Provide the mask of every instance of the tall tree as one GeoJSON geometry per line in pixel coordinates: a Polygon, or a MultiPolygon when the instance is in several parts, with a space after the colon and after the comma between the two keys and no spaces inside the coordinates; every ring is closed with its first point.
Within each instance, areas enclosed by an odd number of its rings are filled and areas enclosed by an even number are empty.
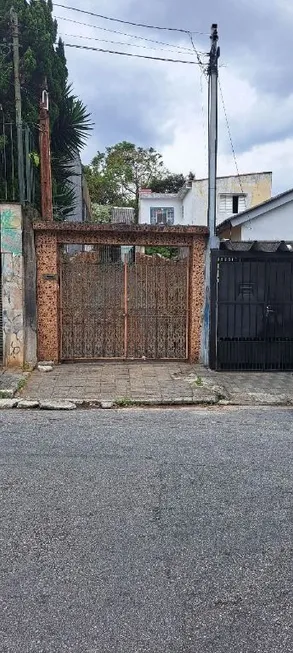
{"type": "Polygon", "coordinates": [[[91,165],[86,167],[85,170],[92,201],[102,204],[113,204],[118,203],[134,207],[136,218],[138,220],[139,200],[139,190],[144,187],[149,187],[152,179],[161,179],[166,173],[163,162],[162,156],[153,148],[145,148],[139,147],[129,142],[123,141],[111,147],[107,147],[105,153],[99,152],[93,160],[91,165]]]}
{"type": "Polygon", "coordinates": [[[177,174],[168,173],[165,177],[161,178],[154,178],[151,180],[150,187],[151,191],[157,193],[177,193],[183,186],[186,180],[185,176],[181,173],[177,174]]]}
{"type": "Polygon", "coordinates": [[[20,43],[20,77],[22,97],[22,112],[24,122],[30,126],[37,137],[37,128],[39,117],[39,107],[41,88],[46,79],[50,98],[50,120],[52,139],[52,155],[55,196],[54,202],[61,210],[68,201],[70,193],[69,181],[69,170],[72,153],[80,148],[90,127],[89,116],[82,102],[74,96],[68,84],[68,73],[62,40],[57,41],[57,22],[53,17],[52,0],[0,0],[0,101],[4,122],[14,122],[15,114],[11,41],[10,9],[13,5],[18,15],[20,43]]]}

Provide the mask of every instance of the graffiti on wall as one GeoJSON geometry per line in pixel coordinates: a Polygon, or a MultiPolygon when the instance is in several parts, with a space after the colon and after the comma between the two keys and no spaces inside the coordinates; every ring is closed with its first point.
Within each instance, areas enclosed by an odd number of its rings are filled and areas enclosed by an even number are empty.
{"type": "Polygon", "coordinates": [[[24,338],[23,317],[23,268],[22,245],[22,222],[21,209],[20,205],[2,205],[0,208],[1,230],[1,252],[2,274],[3,345],[4,357],[4,364],[8,366],[21,366],[23,361],[24,338]]]}
{"type": "Polygon", "coordinates": [[[1,248],[2,252],[7,252],[19,256],[22,252],[22,235],[21,214],[18,207],[9,207],[11,208],[6,208],[0,211],[1,225],[1,248]]]}

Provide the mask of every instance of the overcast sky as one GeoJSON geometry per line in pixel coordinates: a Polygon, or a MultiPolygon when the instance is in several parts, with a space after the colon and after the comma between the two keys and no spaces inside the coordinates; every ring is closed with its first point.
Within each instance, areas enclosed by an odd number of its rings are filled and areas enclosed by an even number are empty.
{"type": "MultiPolygon", "coordinates": [[[[273,170],[273,190],[278,193],[293,186],[293,87],[291,46],[293,25],[293,0],[206,0],[202,2],[191,0],[149,0],[144,3],[138,0],[61,0],[62,4],[134,22],[173,27],[199,32],[194,34],[195,47],[202,53],[208,53],[210,27],[213,22],[218,22],[221,49],[220,78],[238,164],[240,172],[273,170]]],[[[153,146],[163,154],[165,163],[171,171],[187,173],[191,170],[200,178],[207,175],[207,84],[199,66],[152,61],[66,47],[66,53],[70,79],[73,83],[75,92],[83,99],[92,115],[95,126],[83,155],[84,162],[89,162],[97,151],[122,140],[127,140],[146,147],[153,146]]],[[[58,20],[59,32],[65,42],[141,54],[197,61],[190,44],[188,34],[131,27],[55,6],[53,11],[58,20]],[[163,42],[168,45],[160,45],[133,38],[134,35],[163,42]],[[131,35],[131,37],[99,29],[93,25],[131,35]],[[68,20],[86,23],[91,26],[77,24],[68,20]],[[139,46],[119,45],[123,42],[139,46]]],[[[235,166],[220,98],[219,151],[218,174],[235,174],[235,166]]],[[[201,59],[206,62],[208,57],[201,53],[201,59]]]]}

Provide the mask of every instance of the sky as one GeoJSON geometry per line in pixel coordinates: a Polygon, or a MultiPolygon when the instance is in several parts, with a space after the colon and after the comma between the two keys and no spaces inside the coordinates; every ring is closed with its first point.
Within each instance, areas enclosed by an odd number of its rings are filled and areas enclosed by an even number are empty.
{"type": "MultiPolygon", "coordinates": [[[[107,20],[71,10],[72,7],[127,21],[191,31],[196,49],[200,52],[200,58],[205,64],[210,46],[209,36],[212,23],[218,23],[221,52],[220,62],[219,131],[218,175],[236,174],[237,170],[227,126],[227,117],[238,169],[242,173],[265,171],[273,171],[273,192],[277,193],[293,187],[293,93],[291,48],[293,24],[293,0],[206,0],[202,2],[192,0],[118,0],[59,0],[66,8],[59,7],[54,2],[54,14],[58,21],[59,32],[65,43],[143,55],[197,61],[189,35],[181,32],[141,28],[107,20]],[[153,43],[141,38],[161,42],[153,43]]],[[[207,83],[203,68],[198,65],[155,61],[68,47],[65,47],[70,80],[76,93],[86,104],[92,116],[94,129],[82,154],[83,162],[88,164],[96,153],[123,139],[144,147],[155,147],[163,156],[165,165],[172,172],[194,172],[197,178],[207,177],[207,83]]]]}

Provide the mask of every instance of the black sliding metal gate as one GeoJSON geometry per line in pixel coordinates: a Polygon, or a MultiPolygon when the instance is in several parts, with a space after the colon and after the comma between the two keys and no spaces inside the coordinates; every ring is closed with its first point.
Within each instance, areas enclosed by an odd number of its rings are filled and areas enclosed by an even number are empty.
{"type": "Polygon", "coordinates": [[[274,254],[245,252],[238,253],[233,251],[214,251],[212,255],[211,274],[211,318],[210,367],[217,370],[252,370],[256,371],[283,370],[293,370],[293,254],[279,252],[274,254]]]}

